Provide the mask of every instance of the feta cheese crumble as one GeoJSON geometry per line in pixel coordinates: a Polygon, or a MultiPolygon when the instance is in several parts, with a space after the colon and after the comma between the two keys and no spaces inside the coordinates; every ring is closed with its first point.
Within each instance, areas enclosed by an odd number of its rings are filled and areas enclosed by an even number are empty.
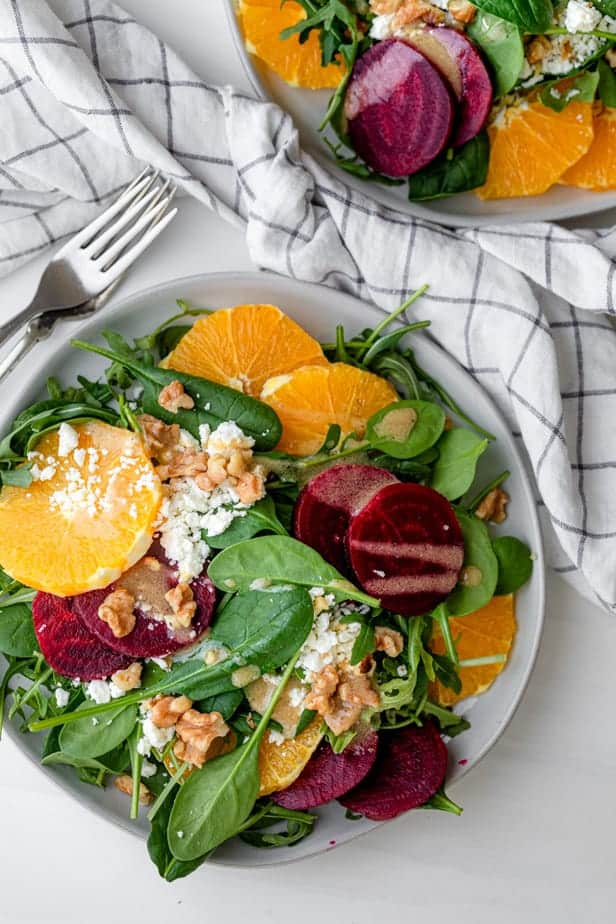
{"type": "MultiPolygon", "coordinates": [[[[339,621],[341,617],[350,615],[355,612],[365,615],[362,610],[369,612],[369,607],[360,607],[352,603],[334,605],[332,596],[331,608],[319,612],[315,617],[312,629],[300,651],[296,666],[304,671],[306,680],[310,683],[328,664],[338,664],[350,661],[353,645],[361,629],[361,622],[343,623],[339,621]]],[[[322,594],[315,594],[315,598],[322,598],[322,594]]],[[[312,592],[323,588],[312,588],[312,592]]]]}
{"type": "Polygon", "coordinates": [[[166,745],[175,736],[175,724],[169,728],[160,728],[154,724],[148,715],[143,719],[142,726],[142,736],[137,743],[137,749],[138,753],[145,757],[149,757],[152,749],[162,750],[166,745]]]}
{"type": "Polygon", "coordinates": [[[98,680],[94,680],[87,683],[85,691],[88,697],[98,704],[107,704],[113,699],[119,698],[124,695],[124,691],[119,688],[113,681],[98,680]]]}
{"type": "Polygon", "coordinates": [[[60,426],[58,432],[58,456],[64,457],[74,450],[78,447],[79,437],[77,432],[70,424],[63,422],[60,426]]]}
{"type": "Polygon", "coordinates": [[[68,703],[70,696],[69,692],[58,686],[54,692],[54,694],[57,706],[61,708],[65,707],[68,703]]]}
{"type": "Polygon", "coordinates": [[[603,18],[601,12],[591,3],[584,0],[569,0],[564,13],[564,25],[567,30],[572,33],[581,32],[589,32],[598,29],[603,18]]]}

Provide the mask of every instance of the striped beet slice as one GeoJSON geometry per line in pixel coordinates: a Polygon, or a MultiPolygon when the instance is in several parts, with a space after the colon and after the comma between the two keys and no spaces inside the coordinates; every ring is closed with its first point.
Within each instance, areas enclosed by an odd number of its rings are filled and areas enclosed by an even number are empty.
{"type": "Polygon", "coordinates": [[[352,518],[347,535],[347,547],[351,564],[357,580],[365,591],[381,600],[383,606],[397,613],[409,616],[427,613],[444,600],[457,584],[464,557],[463,536],[452,506],[444,497],[429,487],[410,483],[400,483],[382,488],[364,508],[352,518]]]}
{"type": "Polygon", "coordinates": [[[39,646],[47,662],[52,669],[63,676],[86,681],[105,678],[117,671],[128,667],[132,659],[111,649],[90,632],[70,610],[65,599],[47,593],[39,592],[33,600],[33,623],[39,646]]]}
{"type": "Polygon", "coordinates": [[[343,806],[372,820],[385,821],[396,817],[404,812],[423,805],[434,795],[444,782],[447,768],[447,749],[434,723],[427,721],[421,727],[408,726],[394,732],[380,731],[377,759],[372,769],[362,782],[339,800],[343,806]]]}
{"type": "Polygon", "coordinates": [[[345,545],[345,538],[351,517],[359,511],[384,486],[398,483],[398,479],[387,470],[369,465],[349,464],[338,464],[322,472],[311,480],[301,492],[295,507],[293,529],[295,537],[319,552],[323,558],[344,574],[350,574],[345,545]]]}

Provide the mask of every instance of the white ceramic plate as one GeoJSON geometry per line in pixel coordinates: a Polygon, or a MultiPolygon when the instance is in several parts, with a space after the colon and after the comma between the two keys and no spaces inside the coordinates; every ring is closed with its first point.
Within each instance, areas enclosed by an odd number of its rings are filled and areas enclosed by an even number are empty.
{"type": "MultiPolygon", "coordinates": [[[[422,334],[413,338],[419,363],[430,371],[453,393],[482,425],[498,437],[482,460],[480,478],[487,480],[507,467],[513,472],[506,486],[513,499],[505,531],[525,540],[537,556],[532,579],[517,597],[519,628],[508,666],[488,693],[473,703],[470,715],[471,729],[451,741],[447,787],[451,789],[488,751],[506,728],[523,694],[536,657],[542,628],[544,601],[544,568],[539,525],[532,493],[518,450],[502,417],[477,383],[453,360],[422,334]]],[[[95,340],[102,328],[111,328],[130,338],[150,331],[173,313],[176,298],[183,298],[199,306],[215,308],[256,302],[277,304],[319,340],[331,340],[336,323],[343,323],[348,333],[372,326],[383,316],[375,308],[343,293],[264,273],[224,273],[183,278],[139,293],[106,310],[69,334],[95,340]]],[[[346,821],[343,808],[335,803],[320,810],[314,834],[293,848],[265,851],[234,841],[220,848],[213,861],[229,865],[254,866],[274,864],[315,854],[347,841],[376,826],[373,821],[346,821]]],[[[102,372],[106,361],[64,345],[51,357],[22,365],[20,387],[10,395],[4,394],[0,416],[0,434],[20,409],[41,397],[46,376],[55,375],[67,385],[80,373],[94,378],[102,372]]],[[[70,768],[46,767],[41,769],[87,808],[129,830],[145,837],[148,825],[143,817],[137,824],[128,820],[128,800],[112,788],[103,790],[80,783],[70,768]]],[[[9,724],[6,730],[28,757],[37,763],[44,736],[22,735],[9,724]]]]}
{"type": "Polygon", "coordinates": [[[247,76],[256,94],[262,98],[274,101],[291,115],[300,133],[304,149],[312,155],[327,169],[347,184],[360,190],[389,207],[407,212],[421,218],[451,226],[498,224],[522,221],[542,221],[561,220],[600,212],[616,206],[616,192],[595,192],[556,185],[542,196],[529,197],[483,202],[471,192],[425,203],[410,203],[406,194],[406,186],[388,187],[363,181],[348,174],[337,167],[318,130],[330,97],[330,91],[313,91],[289,86],[246,50],[237,15],[238,0],[222,0],[226,7],[228,21],[236,48],[247,76]]]}

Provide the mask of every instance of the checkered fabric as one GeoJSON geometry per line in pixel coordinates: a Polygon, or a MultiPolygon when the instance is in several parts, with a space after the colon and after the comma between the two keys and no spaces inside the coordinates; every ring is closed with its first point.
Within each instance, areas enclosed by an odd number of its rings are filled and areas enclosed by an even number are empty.
{"type": "Polygon", "coordinates": [[[616,333],[607,315],[615,315],[616,231],[577,232],[542,223],[470,229],[441,228],[380,205],[332,177],[300,149],[291,118],[274,105],[251,99],[231,89],[205,85],[170,48],[109,0],[0,0],[0,272],[6,273],[89,221],[145,162],[163,170],[187,193],[244,230],[252,258],[259,267],[348,291],[389,311],[413,289],[426,282],[431,286],[415,315],[431,319],[433,337],[477,378],[504,412],[534,474],[549,563],[577,586],[616,611],[616,333]]]}

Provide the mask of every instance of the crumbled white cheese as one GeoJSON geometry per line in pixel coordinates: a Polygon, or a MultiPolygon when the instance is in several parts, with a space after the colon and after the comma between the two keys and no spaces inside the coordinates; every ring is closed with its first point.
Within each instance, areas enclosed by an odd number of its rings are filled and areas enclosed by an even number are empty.
{"type": "Polygon", "coordinates": [[[397,667],[397,675],[402,678],[407,677],[408,675],[408,668],[404,665],[402,664],[397,667]]]}
{"type": "Polygon", "coordinates": [[[270,730],[268,736],[269,742],[279,747],[286,740],[284,735],[280,732],[276,730],[270,730]]]}
{"type": "Polygon", "coordinates": [[[168,728],[160,728],[154,724],[149,716],[145,716],[142,725],[142,736],[137,743],[137,750],[142,756],[149,757],[152,747],[161,750],[175,736],[175,725],[168,728]]]}
{"type": "Polygon", "coordinates": [[[57,452],[59,457],[64,457],[74,450],[78,447],[79,437],[77,432],[70,424],[63,422],[60,426],[58,432],[58,447],[57,452]]]}
{"type": "Polygon", "coordinates": [[[298,656],[297,667],[303,670],[309,682],[329,664],[338,664],[350,661],[353,645],[361,629],[361,622],[340,623],[340,617],[356,612],[360,614],[362,608],[352,603],[346,603],[318,613],[315,617],[312,629],[298,656]]]}
{"type": "Polygon", "coordinates": [[[591,3],[584,0],[569,0],[564,13],[564,24],[566,29],[571,33],[580,32],[589,32],[599,28],[602,18],[601,12],[591,3]]]}
{"type": "Polygon", "coordinates": [[[156,774],[156,766],[151,762],[147,760],[143,760],[141,768],[141,777],[146,779],[151,777],[156,774]]]}
{"type": "Polygon", "coordinates": [[[296,687],[292,687],[289,693],[289,701],[290,705],[294,708],[300,707],[304,700],[306,695],[306,690],[303,688],[298,686],[296,687]]]}
{"type": "Polygon", "coordinates": [[[370,37],[378,41],[384,40],[393,34],[392,24],[393,14],[386,14],[378,15],[373,19],[370,30],[370,37]]]}
{"type": "Polygon", "coordinates": [[[161,657],[153,657],[147,660],[149,660],[164,671],[168,671],[171,665],[167,658],[161,657]]]}
{"type": "Polygon", "coordinates": [[[220,424],[209,436],[205,447],[210,455],[216,456],[217,455],[229,458],[232,451],[237,450],[251,450],[254,445],[254,438],[245,435],[235,422],[231,421],[225,421],[220,424]]]}
{"type": "Polygon", "coordinates": [[[113,699],[118,698],[124,695],[124,691],[119,688],[113,681],[97,680],[92,680],[86,686],[86,695],[98,704],[105,704],[109,702],[113,699]]]}
{"type": "Polygon", "coordinates": [[[57,687],[54,692],[56,702],[57,706],[61,708],[65,707],[68,703],[70,696],[69,692],[60,687],[57,687]]]}

